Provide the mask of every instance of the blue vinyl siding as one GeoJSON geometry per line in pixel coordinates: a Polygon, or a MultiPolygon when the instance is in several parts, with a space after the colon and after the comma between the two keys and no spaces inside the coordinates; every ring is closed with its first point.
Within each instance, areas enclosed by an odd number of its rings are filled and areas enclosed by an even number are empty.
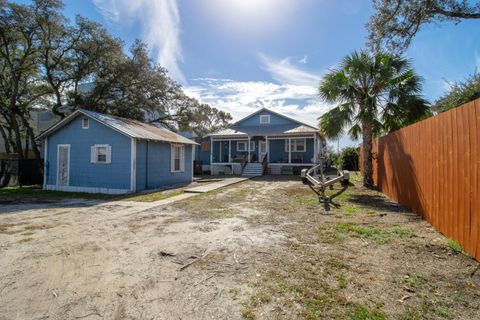
{"type": "Polygon", "coordinates": [[[161,188],[177,185],[186,184],[192,182],[192,145],[185,145],[185,168],[184,172],[171,172],[171,143],[141,141],[137,143],[137,183],[136,185],[137,191],[148,189],[161,188]]]}
{"type": "Polygon", "coordinates": [[[147,166],[148,168],[147,159],[147,142],[150,149],[151,142],[137,140],[136,149],[137,154],[136,157],[136,191],[140,191],[146,189],[147,177],[147,166]]]}
{"type": "MultiPolygon", "coordinates": [[[[251,137],[251,141],[255,142],[255,148],[250,151],[254,161],[259,161],[259,140],[264,140],[266,136],[280,136],[284,135],[286,131],[298,127],[299,123],[291,119],[286,118],[265,110],[238,122],[232,126],[235,130],[246,133],[251,137]],[[263,115],[270,115],[270,124],[260,124],[260,117],[263,115]]],[[[269,140],[269,151],[270,155],[269,159],[271,163],[288,163],[288,152],[285,152],[285,139],[269,140]]],[[[211,146],[213,162],[228,162],[228,138],[224,138],[224,141],[214,141],[211,146]]],[[[306,138],[306,152],[291,152],[292,163],[310,163],[314,155],[314,138],[306,138]]],[[[249,152],[237,152],[237,140],[232,140],[231,145],[231,157],[234,162],[241,153],[245,158],[249,152]]],[[[203,164],[210,164],[210,150],[201,150],[199,157],[203,164]]],[[[210,145],[210,137],[202,138],[202,142],[206,142],[210,145]]],[[[292,139],[296,138],[292,136],[292,139]]]]}
{"type": "MultiPolygon", "coordinates": [[[[269,159],[269,163],[288,163],[288,152],[285,152],[285,144],[287,139],[275,139],[273,140],[269,140],[269,149],[270,154],[269,159]]],[[[292,163],[299,162],[310,163],[314,153],[314,138],[306,138],[306,152],[292,152],[292,163]]],[[[213,162],[228,162],[228,145],[229,147],[228,139],[225,141],[213,141],[213,162]],[[220,145],[222,145],[222,154],[220,154],[220,145]]],[[[232,146],[231,157],[233,162],[238,156],[243,155],[243,157],[247,157],[248,151],[242,152],[237,151],[237,141],[232,140],[231,145],[232,146]]],[[[250,140],[255,142],[255,149],[251,149],[251,154],[254,158],[255,161],[259,161],[259,140],[265,140],[261,137],[255,137],[250,140]]],[[[200,157],[204,164],[210,164],[210,151],[201,151],[200,157]]]]}
{"type": "Polygon", "coordinates": [[[47,184],[52,185],[56,185],[57,157],[57,146],[60,144],[70,144],[70,157],[69,186],[78,187],[87,187],[121,189],[130,189],[131,149],[131,139],[104,125],[91,118],[89,118],[89,129],[82,129],[82,120],[86,116],[80,115],[62,128],[48,137],[47,170],[47,184]],[[111,163],[105,164],[91,163],[91,146],[97,144],[108,144],[112,147],[111,163]]]}
{"type": "Polygon", "coordinates": [[[247,126],[261,126],[276,125],[291,124],[295,124],[299,125],[297,123],[288,119],[271,113],[267,111],[263,111],[259,113],[242,121],[238,122],[236,126],[238,127],[247,126]],[[270,115],[270,123],[268,124],[261,124],[260,121],[260,116],[263,115],[270,115]]]}
{"type": "MultiPolygon", "coordinates": [[[[286,139],[278,139],[274,140],[270,140],[270,158],[269,156],[270,163],[288,163],[289,158],[289,154],[285,150],[286,139]]],[[[291,152],[292,163],[295,163],[301,160],[305,163],[310,163],[313,157],[314,153],[314,142],[313,138],[306,138],[306,152],[291,152]]]]}
{"type": "MultiPolygon", "coordinates": [[[[201,148],[199,150],[199,160],[205,165],[209,165],[210,163],[210,149],[206,150],[206,151],[201,148]]],[[[205,137],[201,139],[201,144],[205,144],[206,143],[210,145],[210,137],[205,137]]]]}

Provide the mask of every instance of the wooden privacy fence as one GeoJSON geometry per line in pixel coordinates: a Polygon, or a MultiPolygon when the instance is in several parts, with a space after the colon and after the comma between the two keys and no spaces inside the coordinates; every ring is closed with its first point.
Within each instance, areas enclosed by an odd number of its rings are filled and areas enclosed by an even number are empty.
{"type": "Polygon", "coordinates": [[[380,190],[390,198],[420,215],[446,236],[462,244],[464,250],[478,260],[480,259],[480,98],[461,106],[407,127],[375,140],[373,144],[373,154],[374,180],[380,190]]]}

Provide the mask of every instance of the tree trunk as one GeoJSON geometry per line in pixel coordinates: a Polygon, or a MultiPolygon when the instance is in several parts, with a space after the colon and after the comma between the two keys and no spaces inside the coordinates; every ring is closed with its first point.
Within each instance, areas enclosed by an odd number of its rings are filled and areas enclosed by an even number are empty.
{"type": "Polygon", "coordinates": [[[3,140],[4,140],[5,151],[7,154],[11,153],[10,143],[9,136],[8,138],[7,133],[2,126],[1,124],[0,126],[0,135],[1,135],[3,140]]]}
{"type": "MultiPolygon", "coordinates": [[[[26,142],[30,141],[31,146],[35,156],[35,159],[40,160],[41,158],[39,147],[35,139],[35,134],[33,129],[27,119],[23,116],[21,116],[22,121],[26,131],[26,142]]],[[[28,144],[26,144],[26,148],[28,151],[28,144]]]]}
{"type": "Polygon", "coordinates": [[[23,147],[21,139],[21,133],[19,124],[16,118],[15,112],[14,114],[12,111],[11,116],[11,121],[12,129],[14,133],[14,141],[15,143],[14,148],[20,159],[21,161],[23,158],[23,147]]]}
{"type": "Polygon", "coordinates": [[[372,188],[374,186],[373,175],[373,165],[372,161],[373,159],[372,154],[373,132],[373,124],[368,121],[363,121],[362,125],[363,145],[363,171],[364,175],[363,180],[363,185],[368,188],[372,188]]]}

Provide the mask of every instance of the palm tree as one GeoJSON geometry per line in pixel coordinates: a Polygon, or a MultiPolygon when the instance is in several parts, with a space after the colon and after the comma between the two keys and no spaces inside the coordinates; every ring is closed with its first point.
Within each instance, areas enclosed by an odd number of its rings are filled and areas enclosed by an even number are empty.
{"type": "Polygon", "coordinates": [[[319,88],[320,96],[324,101],[337,104],[337,106],[319,118],[319,126],[327,138],[335,138],[342,134],[346,128],[351,137],[357,140],[362,134],[363,146],[363,154],[364,186],[373,187],[372,150],[372,141],[374,136],[393,131],[426,117],[431,113],[427,102],[420,95],[422,79],[412,69],[408,60],[380,52],[373,54],[366,51],[352,53],[344,58],[339,67],[331,70],[323,79],[319,88]]]}

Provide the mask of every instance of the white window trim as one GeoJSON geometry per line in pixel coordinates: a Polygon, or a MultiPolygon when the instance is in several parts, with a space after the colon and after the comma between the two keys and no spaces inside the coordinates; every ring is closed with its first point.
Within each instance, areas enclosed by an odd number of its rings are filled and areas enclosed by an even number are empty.
{"type": "Polygon", "coordinates": [[[185,171],[185,145],[181,144],[171,144],[171,171],[172,173],[183,172],[185,171]],[[180,159],[180,165],[179,170],[175,170],[175,148],[176,148],[179,147],[180,149],[180,156],[179,161],[180,159]]]}
{"type": "MultiPolygon", "coordinates": [[[[237,152],[248,152],[248,140],[244,140],[246,141],[237,141],[237,152]],[[240,143],[241,144],[245,146],[245,149],[243,149],[239,148],[240,143]]],[[[255,141],[250,141],[250,151],[255,151],[255,141]]]]}
{"type": "Polygon", "coordinates": [[[270,124],[270,115],[260,115],[260,124],[270,124]],[[266,121],[262,121],[262,119],[267,119],[266,121]]]}
{"type": "MultiPolygon", "coordinates": [[[[291,142],[292,148],[291,152],[306,152],[307,145],[306,144],[306,138],[291,138],[291,142]],[[303,140],[304,150],[299,150],[297,149],[297,145],[296,141],[299,140],[303,140]]],[[[285,139],[285,152],[289,152],[288,143],[289,143],[289,139],[285,139]]]]}
{"type": "Polygon", "coordinates": [[[107,144],[96,144],[91,147],[91,163],[96,164],[111,164],[111,146],[107,144]],[[98,148],[102,148],[100,147],[106,148],[106,160],[105,162],[101,161],[98,161],[98,148]]]}
{"type": "Polygon", "coordinates": [[[237,141],[237,152],[246,152],[248,151],[247,147],[248,149],[248,141],[237,141]],[[240,145],[244,145],[244,149],[239,147],[240,145]]]}
{"type": "Polygon", "coordinates": [[[82,129],[88,129],[89,127],[89,118],[82,118],[81,123],[82,121],[82,129]],[[84,126],[84,121],[87,120],[87,126],[84,126]]]}

